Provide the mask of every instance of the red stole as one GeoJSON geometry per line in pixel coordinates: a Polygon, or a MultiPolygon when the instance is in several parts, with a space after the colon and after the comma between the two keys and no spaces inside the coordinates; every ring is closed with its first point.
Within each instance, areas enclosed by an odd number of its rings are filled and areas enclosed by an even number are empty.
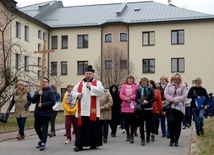
{"type": "MultiPolygon", "coordinates": [[[[90,121],[96,121],[96,96],[91,96],[91,100],[90,115],[90,121]]],[[[80,126],[82,125],[81,112],[81,102],[80,104],[81,99],[79,99],[78,102],[78,125],[80,126]]],[[[82,93],[83,81],[81,81],[78,87],[78,93],[82,93]]],[[[93,80],[92,83],[93,86],[97,86],[97,81],[95,80],[93,80]]]]}

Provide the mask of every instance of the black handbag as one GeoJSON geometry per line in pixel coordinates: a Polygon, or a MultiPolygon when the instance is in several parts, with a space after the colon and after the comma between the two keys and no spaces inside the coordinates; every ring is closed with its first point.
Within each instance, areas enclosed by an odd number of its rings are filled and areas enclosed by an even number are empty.
{"type": "Polygon", "coordinates": [[[8,117],[9,117],[9,113],[6,113],[2,114],[0,118],[0,122],[7,123],[8,117]]]}
{"type": "Polygon", "coordinates": [[[166,101],[167,102],[163,105],[162,110],[162,111],[166,112],[170,110],[171,108],[172,102],[166,101]]]}

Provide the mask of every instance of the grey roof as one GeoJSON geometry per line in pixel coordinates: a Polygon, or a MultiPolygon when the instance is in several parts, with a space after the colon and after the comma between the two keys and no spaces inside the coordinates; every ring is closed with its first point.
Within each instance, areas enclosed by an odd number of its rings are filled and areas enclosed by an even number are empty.
{"type": "Polygon", "coordinates": [[[151,1],[136,2],[122,3],[104,4],[94,5],[74,6],[68,7],[63,7],[63,5],[58,5],[49,10],[42,14],[42,16],[38,16],[39,12],[41,14],[37,9],[36,13],[36,7],[38,10],[38,6],[49,3],[50,6],[47,6],[50,8],[57,1],[49,1],[51,2],[42,3],[19,9],[24,12],[28,13],[32,16],[36,17],[37,19],[53,28],[68,27],[96,26],[98,26],[109,23],[115,23],[120,22],[129,24],[138,23],[168,22],[179,21],[195,20],[214,19],[214,15],[198,12],[177,7],[173,5],[167,5],[151,1]],[[35,12],[30,13],[30,9],[35,12]]]}

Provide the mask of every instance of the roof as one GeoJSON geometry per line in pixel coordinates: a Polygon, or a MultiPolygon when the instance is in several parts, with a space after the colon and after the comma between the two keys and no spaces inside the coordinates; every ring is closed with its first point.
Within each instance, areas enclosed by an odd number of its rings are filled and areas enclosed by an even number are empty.
{"type": "Polygon", "coordinates": [[[95,26],[100,26],[104,24],[111,23],[118,23],[118,22],[130,24],[141,23],[169,22],[178,21],[201,20],[209,20],[214,19],[214,15],[199,12],[177,7],[173,5],[168,5],[150,1],[137,2],[119,3],[106,4],[90,5],[63,7],[62,3],[60,4],[61,1],[48,1],[50,2],[41,3],[21,8],[19,9],[29,15],[34,17],[53,28],[70,27],[95,26]],[[41,10],[43,5],[45,9],[41,10]],[[39,16],[39,14],[43,14],[39,16]],[[52,6],[55,5],[55,7],[52,6]]]}

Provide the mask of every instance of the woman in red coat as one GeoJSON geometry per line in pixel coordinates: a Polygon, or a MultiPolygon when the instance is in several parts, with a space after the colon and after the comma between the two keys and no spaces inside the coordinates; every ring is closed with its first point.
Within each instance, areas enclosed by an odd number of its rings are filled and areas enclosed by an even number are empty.
{"type": "Polygon", "coordinates": [[[160,90],[156,88],[156,85],[154,81],[152,80],[149,81],[149,85],[154,91],[155,101],[153,103],[152,119],[151,135],[151,142],[154,142],[155,140],[156,124],[156,123],[159,118],[160,113],[162,113],[162,102],[160,90]]]}

